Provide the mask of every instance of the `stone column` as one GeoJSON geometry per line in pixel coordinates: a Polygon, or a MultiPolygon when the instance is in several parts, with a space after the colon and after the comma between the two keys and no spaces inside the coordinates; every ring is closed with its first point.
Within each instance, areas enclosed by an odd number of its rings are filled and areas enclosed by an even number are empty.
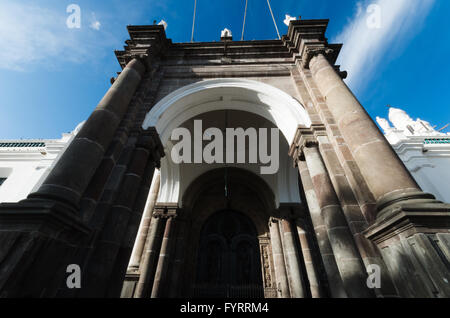
{"type": "Polygon", "coordinates": [[[276,279],[278,296],[280,298],[289,298],[290,294],[288,282],[287,278],[286,267],[285,263],[280,235],[278,223],[279,222],[276,218],[271,218],[269,222],[270,235],[271,239],[272,250],[274,262],[274,267],[276,279]]]}
{"type": "Polygon", "coordinates": [[[317,148],[317,144],[311,143],[303,146],[303,152],[310,175],[312,180],[312,184],[321,210],[321,215],[326,226],[328,235],[336,261],[346,292],[349,297],[374,297],[373,293],[366,285],[367,274],[347,223],[338,199],[319,152],[317,148]]]}
{"type": "Polygon", "coordinates": [[[368,114],[329,62],[325,56],[327,49],[317,51],[310,61],[309,65],[315,81],[321,93],[324,97],[344,139],[352,152],[353,156],[378,204],[379,211],[393,203],[414,198],[433,199],[433,196],[422,192],[417,184],[368,114]]]}
{"type": "MultiPolygon", "coordinates": [[[[137,198],[136,198],[131,215],[128,222],[127,228],[122,240],[118,255],[116,259],[111,277],[113,277],[108,287],[108,296],[115,298],[116,297],[121,294],[122,288],[124,285],[124,278],[127,280],[128,267],[135,242],[140,223],[141,223],[143,212],[148,200],[151,184],[154,179],[155,171],[157,171],[155,162],[149,162],[144,173],[137,198]]],[[[134,280],[134,291],[137,280],[134,280]]],[[[129,294],[127,298],[131,298],[133,294],[129,294]]]]}
{"type": "Polygon", "coordinates": [[[312,183],[308,168],[305,161],[298,160],[297,162],[302,184],[304,189],[309,211],[310,213],[311,219],[318,244],[321,257],[329,286],[331,297],[336,298],[346,298],[347,296],[339,272],[330,242],[328,236],[326,227],[323,219],[321,215],[321,210],[312,183]]]}
{"type": "Polygon", "coordinates": [[[181,275],[182,277],[184,261],[186,249],[187,232],[188,228],[187,220],[181,218],[177,216],[177,229],[176,246],[174,249],[175,255],[171,272],[170,277],[170,285],[168,295],[170,298],[183,297],[180,293],[180,286],[181,288],[180,279],[181,275]]]}
{"type": "Polygon", "coordinates": [[[307,277],[308,277],[310,288],[312,298],[320,298],[324,297],[319,281],[319,276],[317,270],[317,264],[315,264],[314,259],[308,238],[309,234],[304,221],[299,218],[296,221],[296,225],[305,265],[307,277]]]}
{"type": "Polygon", "coordinates": [[[300,264],[301,260],[296,247],[294,238],[294,234],[292,230],[290,221],[286,219],[282,219],[280,223],[280,232],[283,236],[282,243],[283,241],[283,250],[287,266],[288,279],[292,298],[305,298],[304,282],[303,278],[300,264]]]}
{"type": "Polygon", "coordinates": [[[28,198],[56,200],[67,204],[76,210],[80,199],[100,163],[107,148],[112,140],[121,120],[126,112],[129,104],[145,72],[145,66],[140,60],[134,59],[129,62],[88,119],[37,192],[30,194],[28,198]]]}
{"type": "Polygon", "coordinates": [[[167,284],[167,273],[172,250],[171,248],[174,230],[173,229],[175,215],[169,215],[166,220],[164,233],[160,251],[159,258],[156,270],[153,286],[151,294],[151,298],[159,298],[163,296],[164,289],[163,285],[167,284]]]}
{"type": "Polygon", "coordinates": [[[148,198],[141,221],[135,243],[130,260],[128,271],[137,271],[139,268],[148,232],[152,217],[153,210],[155,206],[159,191],[160,185],[160,170],[156,170],[153,178],[148,198]]]}
{"type": "Polygon", "coordinates": [[[159,250],[161,245],[164,220],[158,217],[152,217],[149,232],[146,241],[139,270],[140,274],[139,278],[133,298],[145,298],[150,295],[151,290],[151,286],[153,286],[153,281],[157,263],[159,250]]]}
{"type": "MultiPolygon", "coordinates": [[[[152,179],[156,164],[157,158],[156,152],[157,146],[154,140],[153,132],[144,131],[139,137],[132,153],[130,162],[124,175],[120,183],[118,194],[106,217],[100,233],[95,243],[94,249],[86,268],[85,286],[90,287],[81,290],[82,296],[92,296],[108,294],[114,290],[119,294],[120,287],[123,277],[113,275],[113,269],[120,264],[120,268],[116,268],[125,275],[125,273],[131,252],[132,245],[125,247],[127,237],[128,227],[134,223],[134,237],[138,228],[138,222],[131,221],[137,219],[133,208],[140,193],[140,188],[150,179],[152,179]],[[123,251],[128,250],[128,255],[124,255],[119,259],[121,248],[123,251]],[[102,264],[101,268],[96,264],[102,264]],[[114,284],[115,288],[111,288],[114,284]]],[[[138,213],[142,213],[143,205],[138,213]]],[[[146,189],[148,194],[149,188],[146,189]]]]}

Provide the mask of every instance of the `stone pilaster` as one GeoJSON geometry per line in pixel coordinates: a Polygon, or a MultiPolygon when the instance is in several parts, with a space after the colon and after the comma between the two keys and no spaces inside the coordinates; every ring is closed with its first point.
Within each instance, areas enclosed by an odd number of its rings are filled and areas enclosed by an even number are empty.
{"type": "Polygon", "coordinates": [[[346,293],[350,297],[374,297],[373,293],[366,285],[366,272],[346,220],[339,201],[333,187],[329,176],[318,149],[318,144],[314,139],[308,138],[302,138],[300,144],[298,156],[303,156],[309,171],[311,177],[312,183],[326,228],[333,252],[346,293]]]}
{"type": "Polygon", "coordinates": [[[180,291],[181,285],[181,279],[183,272],[184,268],[183,266],[185,258],[187,246],[186,245],[188,233],[188,224],[187,220],[177,216],[177,226],[176,245],[174,248],[174,255],[173,264],[170,276],[169,288],[168,295],[171,298],[181,297],[180,291]]]}
{"type": "MultiPolygon", "coordinates": [[[[381,287],[373,289],[378,297],[396,297],[397,293],[391,279],[384,262],[374,243],[369,241],[362,233],[369,225],[364,217],[362,210],[349,183],[345,172],[341,165],[337,155],[336,150],[330,142],[323,125],[312,125],[311,128],[299,128],[296,137],[296,143],[297,147],[301,147],[307,140],[317,140],[318,147],[320,154],[341,207],[350,231],[359,253],[366,268],[376,265],[381,269],[381,287]]],[[[298,165],[300,160],[296,159],[298,165]]]]}
{"type": "Polygon", "coordinates": [[[291,221],[292,209],[288,206],[280,206],[280,210],[281,218],[279,222],[279,228],[285,261],[288,280],[291,296],[293,298],[305,298],[307,295],[305,289],[306,286],[302,270],[302,260],[297,247],[295,235],[296,235],[296,230],[294,233],[291,221]]]}
{"type": "Polygon", "coordinates": [[[112,274],[113,279],[110,280],[110,284],[108,286],[108,296],[116,298],[119,295],[123,285],[123,282],[127,274],[127,269],[135,242],[140,222],[143,217],[142,215],[149,196],[150,188],[155,171],[160,171],[156,169],[156,162],[150,161],[146,166],[138,194],[133,206],[127,226],[126,230],[123,236],[112,274]]]}
{"type": "Polygon", "coordinates": [[[145,243],[148,233],[149,228],[160,187],[160,170],[156,170],[151,186],[149,193],[147,202],[141,221],[135,243],[130,260],[128,271],[136,271],[139,269],[145,243]]]}
{"type": "Polygon", "coordinates": [[[311,295],[312,298],[321,298],[325,296],[320,285],[319,274],[317,270],[319,266],[318,265],[313,255],[313,251],[311,247],[309,238],[310,234],[305,223],[301,218],[297,218],[295,222],[300,243],[304,262],[307,276],[308,278],[311,295]]]}
{"type": "Polygon", "coordinates": [[[136,298],[145,298],[150,297],[151,289],[153,285],[154,276],[158,259],[159,252],[161,245],[162,238],[164,227],[164,219],[157,217],[152,217],[150,225],[149,232],[147,236],[145,244],[142,258],[139,270],[140,275],[136,287],[133,297],[136,298]]]}
{"type": "Polygon", "coordinates": [[[289,286],[287,278],[286,266],[285,264],[279,228],[279,219],[271,218],[269,222],[270,237],[271,237],[272,252],[274,260],[274,266],[277,290],[279,298],[290,298],[290,293],[289,286]]]}
{"type": "Polygon", "coordinates": [[[314,232],[318,243],[320,254],[324,267],[329,288],[331,297],[336,298],[343,298],[347,297],[331,246],[324,221],[321,215],[321,211],[308,169],[305,161],[299,160],[297,163],[300,174],[300,178],[304,189],[309,211],[314,229],[314,232]]]}
{"type": "Polygon", "coordinates": [[[165,220],[165,227],[160,250],[158,262],[156,269],[151,295],[151,298],[159,298],[164,296],[166,286],[169,281],[168,276],[168,270],[170,259],[172,255],[173,251],[174,227],[174,221],[177,215],[178,206],[162,206],[157,207],[155,213],[155,217],[164,218],[165,220]]]}

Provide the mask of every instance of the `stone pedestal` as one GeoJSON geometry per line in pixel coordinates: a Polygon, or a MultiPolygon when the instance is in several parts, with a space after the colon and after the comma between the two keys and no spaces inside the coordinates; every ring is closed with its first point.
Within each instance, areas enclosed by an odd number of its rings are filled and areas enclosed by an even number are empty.
{"type": "Polygon", "coordinates": [[[374,224],[363,233],[378,245],[393,280],[401,297],[420,297],[427,298],[440,297],[450,298],[450,205],[446,204],[419,202],[411,200],[410,202],[394,205],[374,224]]]}
{"type": "Polygon", "coordinates": [[[77,264],[76,259],[77,247],[83,243],[91,230],[65,205],[60,203],[27,200],[19,203],[0,205],[0,297],[55,297],[62,283],[65,284],[67,265],[72,264],[77,264]]]}

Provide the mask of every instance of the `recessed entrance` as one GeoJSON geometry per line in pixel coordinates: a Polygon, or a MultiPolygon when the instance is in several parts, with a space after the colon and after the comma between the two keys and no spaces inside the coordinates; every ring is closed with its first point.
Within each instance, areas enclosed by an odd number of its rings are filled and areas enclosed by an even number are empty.
{"type": "Polygon", "coordinates": [[[203,226],[200,237],[197,266],[197,278],[192,290],[192,297],[247,298],[264,297],[264,290],[262,278],[259,246],[256,228],[250,218],[243,214],[232,210],[224,210],[216,213],[209,217],[203,226]]]}

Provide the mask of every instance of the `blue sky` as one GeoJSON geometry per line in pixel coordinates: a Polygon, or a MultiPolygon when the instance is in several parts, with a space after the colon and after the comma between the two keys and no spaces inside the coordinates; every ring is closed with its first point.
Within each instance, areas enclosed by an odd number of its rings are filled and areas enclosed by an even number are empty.
{"type": "MultiPolygon", "coordinates": [[[[109,80],[120,68],[114,56],[114,50],[121,49],[127,37],[126,24],[151,24],[162,19],[168,22],[167,35],[175,42],[186,42],[190,41],[194,0],[38,0],[0,0],[0,125],[0,139],[33,138],[59,138],[61,133],[73,130],[78,123],[86,119],[110,86],[109,80]],[[67,7],[76,3],[81,9],[81,29],[70,29],[66,27],[67,7]]],[[[387,103],[406,110],[414,119],[419,117],[441,127],[450,122],[450,64],[447,59],[450,53],[450,0],[284,0],[272,0],[271,4],[281,34],[286,34],[288,28],[283,23],[286,14],[307,19],[330,18],[327,36],[331,42],[344,42],[344,47],[339,62],[350,75],[347,82],[372,117],[387,117],[387,103]],[[372,4],[378,4],[381,9],[381,28],[371,30],[363,27],[368,15],[367,8],[372,4]]],[[[245,0],[198,0],[195,41],[218,41],[222,28],[229,28],[237,41],[241,34],[245,0]]],[[[245,39],[275,39],[277,35],[265,0],[249,0],[245,39]]]]}

